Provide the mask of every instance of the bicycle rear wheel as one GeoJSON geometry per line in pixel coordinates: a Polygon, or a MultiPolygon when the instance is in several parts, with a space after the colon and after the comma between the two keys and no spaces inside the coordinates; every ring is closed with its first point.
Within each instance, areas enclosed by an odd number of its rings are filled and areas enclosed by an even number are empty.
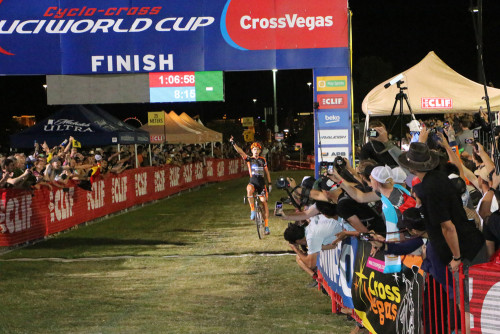
{"type": "Polygon", "coordinates": [[[259,202],[259,204],[255,206],[256,214],[255,221],[258,235],[259,239],[263,239],[264,236],[265,226],[262,208],[260,204],[259,202]]]}

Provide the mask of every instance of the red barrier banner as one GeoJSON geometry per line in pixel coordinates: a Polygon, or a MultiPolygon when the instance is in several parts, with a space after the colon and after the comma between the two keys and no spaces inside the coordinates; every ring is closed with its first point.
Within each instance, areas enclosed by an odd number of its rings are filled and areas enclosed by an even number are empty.
{"type": "Polygon", "coordinates": [[[469,267],[469,281],[470,291],[471,333],[497,333],[499,329],[500,323],[498,315],[498,310],[500,291],[500,265],[496,263],[492,262],[469,267]]]}
{"type": "Polygon", "coordinates": [[[180,167],[174,166],[148,167],[128,170],[118,175],[109,175],[99,176],[92,186],[92,191],[87,191],[77,186],[75,182],[69,182],[63,189],[53,186],[51,190],[45,186],[39,190],[31,191],[4,189],[0,190],[0,246],[11,246],[37,239],[68,229],[76,225],[143,203],[163,198],[183,190],[199,186],[209,182],[220,182],[248,175],[247,166],[242,159],[208,159],[205,167],[202,163],[187,164],[180,167]]]}

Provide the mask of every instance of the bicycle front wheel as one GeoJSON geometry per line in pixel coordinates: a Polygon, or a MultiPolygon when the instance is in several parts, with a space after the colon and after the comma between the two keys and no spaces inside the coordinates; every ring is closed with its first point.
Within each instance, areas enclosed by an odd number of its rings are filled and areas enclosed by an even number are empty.
{"type": "Polygon", "coordinates": [[[256,209],[256,214],[255,221],[258,235],[259,239],[262,239],[264,235],[265,227],[265,225],[263,213],[262,209],[260,205],[257,205],[255,209],[256,209]]]}

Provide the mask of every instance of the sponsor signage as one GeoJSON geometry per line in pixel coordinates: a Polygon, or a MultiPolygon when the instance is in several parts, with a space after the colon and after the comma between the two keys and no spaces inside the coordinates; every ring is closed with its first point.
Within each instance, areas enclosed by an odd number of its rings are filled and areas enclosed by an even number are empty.
{"type": "Polygon", "coordinates": [[[364,327],[372,333],[421,333],[420,326],[416,325],[421,323],[421,314],[420,310],[422,306],[422,292],[424,284],[423,272],[419,269],[422,259],[412,258],[412,262],[408,262],[399,273],[391,274],[383,274],[379,264],[384,262],[383,254],[379,251],[374,258],[370,257],[371,243],[361,240],[358,244],[351,291],[355,312],[362,321],[364,327]]]}
{"type": "Polygon", "coordinates": [[[245,117],[241,118],[242,127],[253,127],[254,125],[254,121],[253,117],[245,117]]]}
{"type": "Polygon", "coordinates": [[[162,135],[150,135],[150,142],[153,143],[163,143],[165,141],[165,137],[162,135]]]}
{"type": "Polygon", "coordinates": [[[341,296],[343,305],[350,308],[354,308],[351,291],[353,275],[354,264],[357,251],[357,246],[358,242],[356,238],[346,238],[343,242],[338,244],[337,248],[320,252],[320,256],[318,258],[318,268],[329,287],[336,293],[341,296]]]}
{"type": "Polygon", "coordinates": [[[284,134],[282,133],[275,133],[275,140],[283,140],[284,138],[284,134]]]}
{"type": "Polygon", "coordinates": [[[344,109],[348,108],[348,99],[347,94],[322,94],[317,96],[319,105],[319,109],[344,109]]]}
{"type": "Polygon", "coordinates": [[[421,108],[424,109],[452,109],[453,107],[453,100],[450,98],[427,98],[423,97],[422,99],[421,97],[421,108]]]}
{"type": "Polygon", "coordinates": [[[338,156],[349,158],[349,147],[343,146],[339,147],[323,147],[320,154],[322,159],[322,161],[332,161],[338,156]]]}
{"type": "Polygon", "coordinates": [[[348,145],[349,143],[348,129],[336,129],[334,130],[328,129],[324,130],[321,130],[319,134],[319,140],[321,143],[321,145],[348,145]]]}
{"type": "MultiPolygon", "coordinates": [[[[302,1],[298,0],[279,1],[275,0],[193,0],[189,1],[175,0],[110,0],[105,2],[98,0],[27,0],[23,1],[3,0],[0,5],[0,74],[101,74],[196,71],[247,70],[337,67],[348,67],[348,13],[346,0],[323,1],[319,0],[302,1]]],[[[325,88],[336,88],[342,86],[342,79],[329,79],[324,82],[325,88]]]]}
{"type": "Polygon", "coordinates": [[[347,111],[341,110],[343,111],[337,110],[339,111],[319,111],[317,117],[318,122],[321,130],[325,128],[350,128],[350,113],[347,111]]]}
{"type": "Polygon", "coordinates": [[[347,85],[348,79],[347,81],[347,76],[319,76],[315,79],[317,80],[316,86],[318,91],[346,91],[348,86],[347,85]]]}
{"type": "Polygon", "coordinates": [[[162,111],[160,112],[148,112],[148,125],[153,126],[157,126],[164,125],[165,123],[165,116],[164,118],[165,113],[162,111]]]}

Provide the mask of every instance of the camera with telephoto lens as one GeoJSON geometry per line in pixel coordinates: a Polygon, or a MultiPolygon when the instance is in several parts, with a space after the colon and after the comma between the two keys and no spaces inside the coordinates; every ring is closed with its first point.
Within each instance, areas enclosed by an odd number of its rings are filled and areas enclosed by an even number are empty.
{"type": "Polygon", "coordinates": [[[343,157],[341,156],[336,156],[336,157],[334,160],[334,164],[335,168],[339,173],[346,168],[347,164],[343,157]]]}
{"type": "Polygon", "coordinates": [[[276,187],[281,190],[285,189],[289,187],[290,187],[290,185],[288,181],[285,177],[281,176],[276,180],[276,187]]]}

